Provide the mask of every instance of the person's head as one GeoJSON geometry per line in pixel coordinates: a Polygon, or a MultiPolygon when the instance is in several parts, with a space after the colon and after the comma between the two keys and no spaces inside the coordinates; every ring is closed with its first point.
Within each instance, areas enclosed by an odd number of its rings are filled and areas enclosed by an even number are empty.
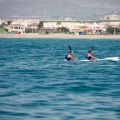
{"type": "Polygon", "coordinates": [[[89,51],[87,52],[90,54],[93,52],[89,51]]]}
{"type": "Polygon", "coordinates": [[[70,51],[67,53],[71,55],[73,53],[70,51]]]}

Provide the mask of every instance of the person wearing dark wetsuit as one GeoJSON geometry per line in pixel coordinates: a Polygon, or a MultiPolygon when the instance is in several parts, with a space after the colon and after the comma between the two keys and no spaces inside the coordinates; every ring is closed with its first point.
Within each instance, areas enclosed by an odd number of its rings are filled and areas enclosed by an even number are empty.
{"type": "Polygon", "coordinates": [[[95,60],[98,59],[92,56],[92,52],[90,51],[89,50],[86,56],[86,59],[89,60],[95,60]]]}
{"type": "Polygon", "coordinates": [[[72,56],[72,52],[70,50],[65,57],[65,59],[68,61],[73,60],[73,61],[78,59],[73,57],[72,56]]]}

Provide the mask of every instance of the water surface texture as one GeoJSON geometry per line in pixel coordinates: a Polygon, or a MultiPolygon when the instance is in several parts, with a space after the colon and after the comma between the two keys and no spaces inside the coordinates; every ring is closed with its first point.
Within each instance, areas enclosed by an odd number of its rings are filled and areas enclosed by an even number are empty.
{"type": "Polygon", "coordinates": [[[120,40],[99,40],[95,39],[91,40],[87,39],[82,40],[78,39],[14,39],[8,39],[0,38],[0,120],[120,120],[120,61],[90,61],[88,62],[80,61],[68,62],[63,60],[68,50],[67,46],[70,45],[72,48],[76,56],[81,60],[85,59],[85,56],[88,50],[90,50],[91,45],[95,45],[95,56],[99,58],[112,57],[120,57],[120,40]]]}

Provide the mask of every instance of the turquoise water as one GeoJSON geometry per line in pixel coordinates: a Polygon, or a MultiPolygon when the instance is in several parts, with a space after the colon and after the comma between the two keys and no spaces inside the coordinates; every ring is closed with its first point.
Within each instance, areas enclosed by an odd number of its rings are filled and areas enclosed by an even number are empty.
{"type": "Polygon", "coordinates": [[[68,50],[67,46],[70,45],[72,48],[76,56],[80,59],[84,59],[87,52],[90,48],[91,44],[95,46],[95,56],[99,58],[112,57],[120,57],[120,40],[99,40],[61,39],[6,39],[0,38],[0,120],[119,120],[120,118],[120,61],[96,61],[84,62],[80,61],[68,62],[63,60],[68,50]]]}

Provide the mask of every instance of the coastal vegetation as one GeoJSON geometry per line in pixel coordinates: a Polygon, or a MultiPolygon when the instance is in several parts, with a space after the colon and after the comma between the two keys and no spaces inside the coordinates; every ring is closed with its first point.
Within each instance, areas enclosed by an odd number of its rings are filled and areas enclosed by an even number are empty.
{"type": "Polygon", "coordinates": [[[120,28],[119,27],[115,28],[117,27],[108,27],[106,30],[107,33],[112,34],[120,34],[120,28]]]}
{"type": "Polygon", "coordinates": [[[5,31],[4,24],[3,22],[0,26],[0,33],[4,33],[5,31]]]}
{"type": "Polygon", "coordinates": [[[27,29],[26,28],[25,33],[34,33],[33,29],[27,29]]]}
{"type": "Polygon", "coordinates": [[[61,21],[59,21],[55,24],[58,26],[57,32],[60,33],[69,33],[69,29],[65,27],[60,27],[61,23],[61,21]]]}
{"type": "Polygon", "coordinates": [[[4,33],[5,31],[5,29],[4,28],[0,28],[0,33],[4,33]]]}
{"type": "Polygon", "coordinates": [[[58,33],[69,33],[69,29],[65,27],[61,27],[60,29],[60,26],[57,30],[58,33]]]}

